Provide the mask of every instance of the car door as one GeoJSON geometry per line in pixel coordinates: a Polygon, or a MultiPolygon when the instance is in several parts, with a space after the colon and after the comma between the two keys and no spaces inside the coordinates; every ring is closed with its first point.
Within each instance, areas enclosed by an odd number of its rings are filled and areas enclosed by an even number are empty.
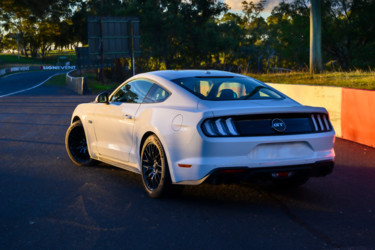
{"type": "Polygon", "coordinates": [[[97,143],[96,144],[99,157],[115,161],[126,162],[129,160],[129,153],[131,150],[133,143],[133,133],[136,113],[145,96],[146,96],[152,85],[151,82],[144,80],[135,80],[120,86],[111,96],[108,104],[102,103],[98,103],[98,106],[95,111],[95,115],[94,126],[97,143]]]}

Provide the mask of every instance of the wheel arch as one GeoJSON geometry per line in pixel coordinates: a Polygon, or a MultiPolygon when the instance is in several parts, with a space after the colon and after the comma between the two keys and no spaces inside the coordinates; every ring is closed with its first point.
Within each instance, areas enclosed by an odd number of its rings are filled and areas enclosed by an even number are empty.
{"type": "Polygon", "coordinates": [[[146,140],[149,136],[154,135],[158,138],[163,148],[167,159],[168,167],[172,183],[174,183],[175,182],[174,171],[169,153],[168,148],[166,144],[158,134],[152,131],[147,131],[142,137],[141,141],[140,141],[138,153],[139,158],[139,166],[141,171],[141,160],[140,162],[142,150],[144,144],[146,140]]]}
{"type": "Polygon", "coordinates": [[[143,145],[146,140],[149,136],[154,135],[158,137],[159,138],[154,132],[149,131],[145,133],[142,138],[140,143],[139,150],[139,157],[141,157],[141,156],[143,145]]]}
{"type": "Polygon", "coordinates": [[[73,123],[77,121],[81,121],[80,117],[79,116],[75,116],[72,118],[72,122],[70,123],[73,123]]]}

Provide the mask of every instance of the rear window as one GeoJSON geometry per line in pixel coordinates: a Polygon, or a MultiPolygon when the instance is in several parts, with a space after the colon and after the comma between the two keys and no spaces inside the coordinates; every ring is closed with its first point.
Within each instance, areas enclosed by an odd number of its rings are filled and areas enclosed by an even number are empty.
{"type": "Polygon", "coordinates": [[[214,77],[210,78],[192,77],[187,78],[183,78],[172,80],[173,82],[189,91],[197,96],[202,99],[209,100],[219,101],[228,100],[245,100],[268,99],[283,99],[283,97],[276,92],[260,82],[250,78],[244,77],[214,77]]]}

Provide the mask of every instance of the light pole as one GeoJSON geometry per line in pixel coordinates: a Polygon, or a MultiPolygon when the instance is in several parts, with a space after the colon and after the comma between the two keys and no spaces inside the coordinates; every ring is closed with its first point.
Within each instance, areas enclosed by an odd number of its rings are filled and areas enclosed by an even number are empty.
{"type": "Polygon", "coordinates": [[[322,0],[311,0],[310,11],[310,73],[314,74],[315,73],[320,73],[323,69],[322,63],[321,42],[321,16],[322,0]]]}
{"type": "Polygon", "coordinates": [[[16,35],[17,40],[17,44],[18,56],[18,60],[20,60],[20,53],[19,38],[19,32],[17,32],[17,37],[16,35]]]}

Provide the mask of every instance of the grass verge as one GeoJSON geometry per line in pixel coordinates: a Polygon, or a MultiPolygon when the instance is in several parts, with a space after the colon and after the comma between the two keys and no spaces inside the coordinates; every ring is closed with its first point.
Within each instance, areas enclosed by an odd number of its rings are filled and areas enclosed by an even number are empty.
{"type": "Polygon", "coordinates": [[[46,82],[45,81],[44,85],[49,86],[61,86],[59,87],[65,86],[65,81],[66,75],[64,74],[58,74],[60,75],[56,75],[51,78],[46,82]]]}
{"type": "Polygon", "coordinates": [[[357,71],[347,72],[327,72],[319,74],[314,74],[314,75],[304,72],[279,73],[273,74],[247,74],[250,76],[264,82],[274,83],[295,84],[314,85],[331,86],[352,88],[361,89],[375,90],[375,72],[366,72],[358,70],[357,71]]]}
{"type": "MultiPolygon", "coordinates": [[[[116,88],[119,84],[115,83],[109,83],[103,84],[99,81],[96,80],[96,76],[92,73],[87,73],[89,74],[85,74],[87,80],[88,86],[88,87],[91,91],[92,94],[97,94],[108,90],[112,90],[116,88]]],[[[47,81],[44,85],[49,86],[58,86],[62,87],[66,85],[66,74],[60,74],[54,76],[47,81]]]]}
{"type": "Polygon", "coordinates": [[[20,66],[43,65],[56,65],[60,62],[63,66],[64,64],[69,61],[73,66],[75,64],[76,56],[76,55],[69,52],[63,52],[59,53],[52,53],[48,54],[45,58],[35,58],[20,56],[18,59],[18,56],[14,54],[0,54],[0,68],[3,68],[15,66],[20,66]]]}

